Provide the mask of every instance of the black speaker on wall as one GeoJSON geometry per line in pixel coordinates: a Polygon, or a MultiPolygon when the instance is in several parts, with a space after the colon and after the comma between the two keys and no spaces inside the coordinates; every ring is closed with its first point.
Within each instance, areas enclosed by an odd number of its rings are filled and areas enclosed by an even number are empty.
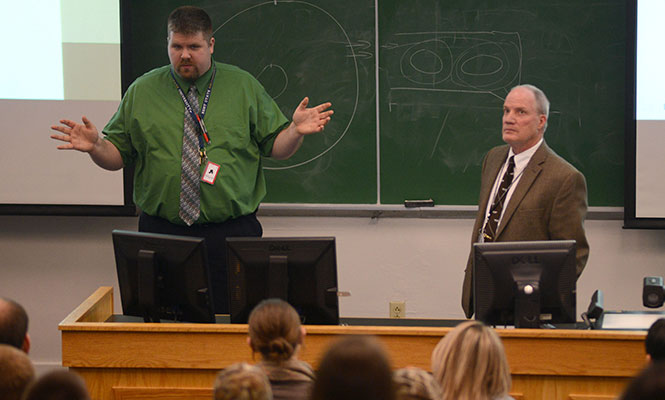
{"type": "Polygon", "coordinates": [[[643,286],[643,306],[650,308],[657,308],[663,306],[665,299],[665,289],[662,277],[648,276],[650,277],[644,277],[643,286]]]}

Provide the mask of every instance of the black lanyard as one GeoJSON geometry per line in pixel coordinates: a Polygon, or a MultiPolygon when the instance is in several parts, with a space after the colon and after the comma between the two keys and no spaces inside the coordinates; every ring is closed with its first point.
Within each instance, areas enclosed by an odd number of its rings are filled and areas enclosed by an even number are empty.
{"type": "Polygon", "coordinates": [[[201,151],[203,150],[205,145],[203,141],[207,144],[210,140],[207,129],[203,121],[209,101],[216,72],[216,67],[213,60],[213,70],[211,79],[205,94],[203,103],[200,113],[196,113],[193,109],[180,85],[179,85],[171,68],[170,72],[173,80],[182,99],[186,109],[193,120],[199,127],[202,135],[199,135],[199,146],[201,151]]]}

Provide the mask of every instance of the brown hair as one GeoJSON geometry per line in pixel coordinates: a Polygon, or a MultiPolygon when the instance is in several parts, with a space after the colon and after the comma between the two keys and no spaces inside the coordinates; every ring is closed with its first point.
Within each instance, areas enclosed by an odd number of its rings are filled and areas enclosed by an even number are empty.
{"type": "Polygon", "coordinates": [[[490,328],[478,321],[468,321],[459,325],[441,339],[432,353],[431,362],[432,371],[435,378],[441,385],[443,392],[443,398],[463,400],[490,400],[508,395],[511,384],[510,370],[505,355],[504,348],[498,335],[490,328]]]}
{"type": "Polygon", "coordinates": [[[645,342],[645,348],[647,355],[649,355],[652,361],[665,361],[665,318],[660,318],[653,323],[648,330],[645,342]]]}
{"type": "Polygon", "coordinates": [[[375,337],[360,335],[352,335],[341,339],[332,344],[325,353],[320,364],[311,394],[310,400],[395,400],[395,389],[392,379],[392,373],[388,356],[383,347],[375,337]]]}
{"type": "Polygon", "coordinates": [[[24,395],[23,400],[91,400],[83,379],[75,373],[67,370],[56,370],[47,373],[38,378],[38,379],[28,386],[24,395]]]}
{"type": "Polygon", "coordinates": [[[10,345],[19,349],[23,349],[23,344],[25,340],[28,329],[28,316],[24,308],[16,302],[10,299],[4,298],[0,298],[0,343],[10,345]]]}
{"type": "Polygon", "coordinates": [[[172,11],[169,16],[167,22],[167,36],[168,38],[171,32],[184,34],[185,35],[195,35],[200,31],[208,42],[212,36],[212,23],[208,14],[201,8],[193,6],[181,6],[172,11]]]}
{"type": "Polygon", "coordinates": [[[620,400],[661,399],[665,397],[665,379],[662,378],[665,376],[665,362],[661,361],[655,361],[647,365],[639,374],[634,377],[624,389],[620,397],[617,398],[620,400]]]}
{"type": "Polygon", "coordinates": [[[20,350],[12,346],[4,344],[0,344],[0,392],[3,400],[18,400],[21,396],[27,386],[34,378],[35,373],[34,368],[27,354],[20,350]]]}
{"type": "Polygon", "coordinates": [[[265,360],[277,362],[289,360],[294,354],[297,348],[302,342],[302,335],[300,317],[292,306],[280,299],[267,299],[259,303],[251,312],[248,320],[249,328],[249,335],[253,352],[259,352],[265,360]]]}

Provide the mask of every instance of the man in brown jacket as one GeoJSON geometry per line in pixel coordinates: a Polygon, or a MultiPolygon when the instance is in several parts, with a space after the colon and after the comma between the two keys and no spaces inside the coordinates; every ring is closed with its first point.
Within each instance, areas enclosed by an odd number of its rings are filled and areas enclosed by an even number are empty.
{"type": "MultiPolygon", "coordinates": [[[[543,139],[549,113],[549,101],[541,90],[531,85],[520,85],[511,90],[504,102],[502,136],[507,145],[498,146],[490,150],[483,160],[478,212],[472,233],[472,243],[483,241],[513,241],[574,239],[577,243],[577,276],[581,275],[589,255],[589,248],[583,225],[587,209],[587,192],[585,178],[579,171],[549,148],[543,139]],[[511,178],[506,190],[501,190],[501,184],[507,169],[511,178]],[[498,208],[495,200],[497,196],[502,204],[498,208]],[[490,221],[492,217],[496,220],[493,225],[490,221]]],[[[472,274],[473,258],[470,254],[465,272],[462,297],[462,308],[469,319],[474,313],[472,286],[473,279],[472,274]]]]}

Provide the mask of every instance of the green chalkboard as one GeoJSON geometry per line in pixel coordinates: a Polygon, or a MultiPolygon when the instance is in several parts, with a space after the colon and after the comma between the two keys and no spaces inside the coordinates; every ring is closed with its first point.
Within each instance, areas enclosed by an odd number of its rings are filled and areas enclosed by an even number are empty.
{"type": "Polygon", "coordinates": [[[579,0],[553,1],[541,0],[515,0],[507,2],[456,0],[439,1],[427,0],[392,0],[379,2],[379,34],[381,157],[381,202],[397,203],[409,198],[433,198],[437,204],[477,204],[481,158],[488,149],[501,143],[501,117],[503,100],[510,88],[521,83],[531,83],[544,90],[551,102],[550,120],[545,136],[549,145],[586,175],[591,206],[621,205],[623,200],[623,164],[625,37],[625,2],[621,0],[590,2],[579,0]]]}
{"type": "Polygon", "coordinates": [[[433,199],[437,205],[476,205],[482,156],[494,145],[500,144],[501,107],[509,88],[523,82],[542,87],[552,103],[546,139],[549,145],[586,175],[591,206],[618,206],[623,204],[623,151],[625,76],[625,0],[590,2],[578,0],[516,0],[504,3],[475,0],[364,0],[256,1],[242,0],[212,1],[122,0],[123,21],[123,81],[125,85],[149,69],[166,64],[166,18],[172,9],[183,4],[197,4],[210,12],[216,32],[215,60],[240,66],[258,78],[288,117],[303,96],[310,96],[312,102],[333,101],[335,116],[323,134],[308,137],[299,152],[289,161],[264,160],[268,182],[267,202],[314,203],[400,204],[407,199],[433,199]]]}
{"type": "MultiPolygon", "coordinates": [[[[312,105],[331,100],[335,113],[333,119],[324,132],[307,137],[299,151],[287,161],[263,160],[269,189],[266,201],[292,203],[347,203],[374,204],[377,200],[375,70],[374,47],[375,37],[373,0],[345,1],[248,1],[244,0],[218,1],[187,2],[204,8],[211,16],[216,40],[214,58],[219,61],[239,66],[258,78],[289,119],[303,97],[308,96],[312,105]]],[[[150,1],[127,1],[123,3],[125,30],[131,37],[123,37],[123,48],[131,52],[127,61],[132,70],[126,74],[131,81],[149,69],[168,63],[166,47],[166,20],[170,11],[186,2],[154,0],[150,1]]]]}

